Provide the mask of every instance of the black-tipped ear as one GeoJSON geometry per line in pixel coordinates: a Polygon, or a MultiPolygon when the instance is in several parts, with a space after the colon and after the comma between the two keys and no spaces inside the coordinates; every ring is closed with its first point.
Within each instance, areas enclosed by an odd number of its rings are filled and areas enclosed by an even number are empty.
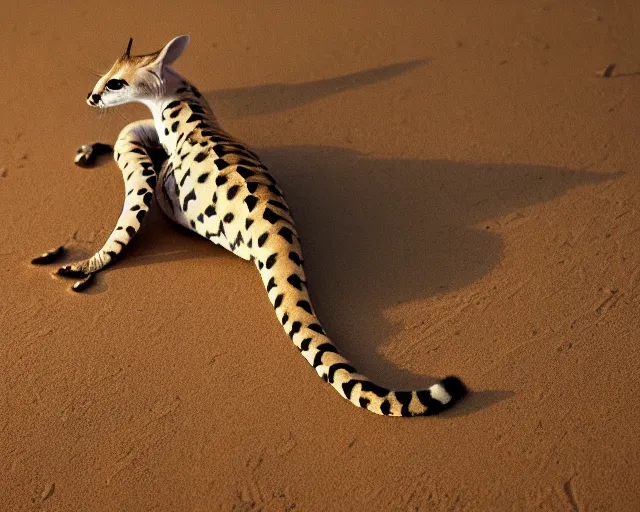
{"type": "Polygon", "coordinates": [[[179,58],[190,41],[190,37],[187,35],[181,35],[171,40],[160,52],[158,57],[155,62],[156,64],[169,65],[179,58]]]}
{"type": "Polygon", "coordinates": [[[133,41],[133,38],[130,38],[128,44],[127,48],[124,55],[127,57],[130,57],[130,53],[133,41]]]}

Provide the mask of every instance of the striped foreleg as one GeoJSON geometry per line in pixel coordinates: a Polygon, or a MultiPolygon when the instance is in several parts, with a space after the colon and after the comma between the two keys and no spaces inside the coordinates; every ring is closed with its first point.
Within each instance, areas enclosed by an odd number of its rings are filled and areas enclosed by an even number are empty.
{"type": "Polygon", "coordinates": [[[150,120],[133,123],[127,126],[120,134],[114,148],[114,157],[123,174],[125,186],[125,199],[123,209],[115,228],[102,248],[95,254],[91,258],[61,267],[57,272],[62,275],[77,277],[85,277],[99,271],[112,262],[130,242],[139,230],[141,223],[149,209],[153,196],[156,183],[156,173],[147,148],[158,145],[158,140],[152,120],[150,120]]]}

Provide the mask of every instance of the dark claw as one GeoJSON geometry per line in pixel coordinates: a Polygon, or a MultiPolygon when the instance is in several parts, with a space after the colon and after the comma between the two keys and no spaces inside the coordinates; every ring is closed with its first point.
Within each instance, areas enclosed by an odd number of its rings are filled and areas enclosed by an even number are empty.
{"type": "Polygon", "coordinates": [[[37,265],[41,265],[51,263],[57,260],[64,255],[65,251],[64,246],[60,246],[56,248],[48,251],[39,256],[32,259],[31,264],[37,265]]]}
{"type": "Polygon", "coordinates": [[[81,280],[76,282],[72,287],[72,291],[77,292],[81,292],[84,290],[93,282],[95,274],[93,273],[89,273],[85,278],[81,280]]]}
{"type": "Polygon", "coordinates": [[[81,167],[91,167],[95,165],[98,158],[103,155],[110,154],[113,152],[113,147],[109,145],[101,143],[95,143],[93,144],[81,146],[78,150],[74,160],[75,164],[81,167]]]}
{"type": "Polygon", "coordinates": [[[82,278],[87,277],[87,274],[85,272],[78,270],[74,270],[69,266],[65,266],[67,267],[62,267],[57,270],[57,274],[63,276],[67,277],[82,278]]]}

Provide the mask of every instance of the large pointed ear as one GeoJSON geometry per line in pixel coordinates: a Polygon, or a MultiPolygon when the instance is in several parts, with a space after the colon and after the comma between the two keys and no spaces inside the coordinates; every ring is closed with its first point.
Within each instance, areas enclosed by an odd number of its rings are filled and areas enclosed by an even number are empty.
{"type": "Polygon", "coordinates": [[[165,66],[169,65],[179,58],[190,41],[189,35],[182,35],[173,39],[168,43],[164,47],[159,53],[153,64],[156,66],[165,66]]]}

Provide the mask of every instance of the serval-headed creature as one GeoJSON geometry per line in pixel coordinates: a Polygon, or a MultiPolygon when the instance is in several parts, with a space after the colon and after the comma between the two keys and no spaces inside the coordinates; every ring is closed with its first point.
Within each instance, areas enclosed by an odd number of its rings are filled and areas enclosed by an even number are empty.
{"type": "MultiPolygon", "coordinates": [[[[465,387],[457,377],[449,377],[423,391],[392,391],[377,385],[356,371],[329,340],[311,305],[304,271],[300,240],[282,192],[257,155],[222,129],[207,102],[197,89],[169,66],[179,57],[189,42],[189,36],[178,36],[159,51],[145,55],[131,56],[131,39],[126,51],[106,74],[100,78],[86,100],[91,107],[106,108],[136,101],[145,104],[151,111],[153,119],[132,123],[122,130],[113,149],[115,160],[123,174],[126,192],[123,210],[112,233],[102,248],[91,258],[60,268],[59,274],[84,277],[74,287],[78,290],[86,286],[90,278],[116,258],[136,234],[155,197],[161,208],[170,219],[227,249],[245,260],[253,260],[260,273],[269,298],[285,331],[304,357],[324,380],[354,405],[382,415],[401,416],[431,415],[446,409],[465,394],[465,387]],[[150,155],[161,146],[167,157],[158,172],[150,155]]],[[[80,148],[76,163],[90,163],[97,151],[104,151],[105,145],[91,145],[80,148]]],[[[54,258],[45,255],[44,262],[54,258]]]]}

